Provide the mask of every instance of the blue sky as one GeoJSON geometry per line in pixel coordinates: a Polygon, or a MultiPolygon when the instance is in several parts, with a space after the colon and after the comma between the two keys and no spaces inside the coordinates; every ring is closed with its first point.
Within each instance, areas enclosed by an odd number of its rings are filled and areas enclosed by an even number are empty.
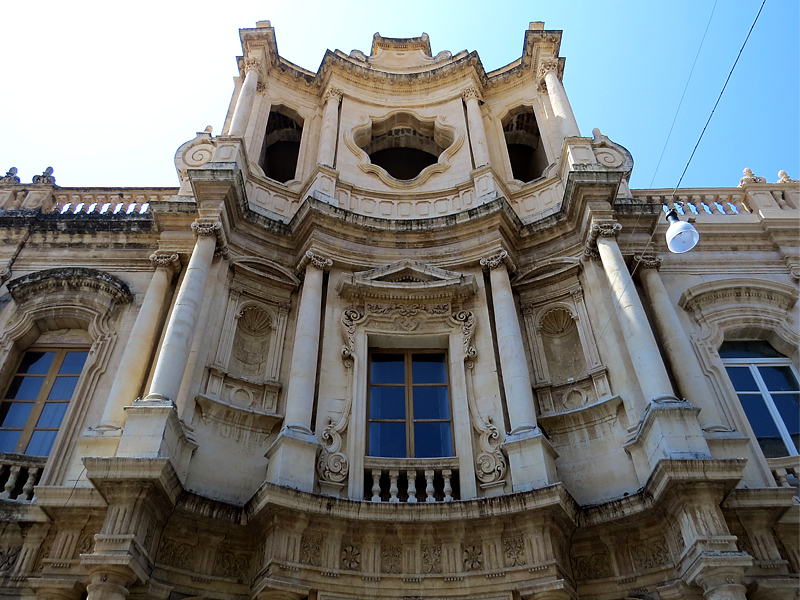
{"type": "MultiPolygon", "coordinates": [[[[0,95],[0,169],[17,166],[23,182],[52,165],[60,186],[177,186],[172,156],[179,145],[209,124],[219,133],[233,88],[239,44],[238,29],[268,18],[275,28],[280,53],[288,60],[315,71],[327,48],[369,50],[373,33],[402,38],[429,33],[433,51],[477,50],[487,71],[518,59],[528,21],[545,21],[546,28],[564,30],[561,53],[567,59],[564,83],[582,133],[588,136],[594,127],[630,150],[635,159],[632,188],[649,187],[690,69],[714,5],[714,0],[656,2],[618,1],[439,2],[408,0],[400,3],[339,1],[175,2],[145,0],[137,3],[37,2],[18,3],[6,18],[0,48],[4,66],[3,91],[0,95]]],[[[681,187],[736,186],[744,166],[773,182],[781,168],[800,179],[800,4],[795,0],[768,0],[681,187]]],[[[759,7],[761,0],[719,0],[673,133],[652,185],[671,188],[676,184],[759,7]]]]}

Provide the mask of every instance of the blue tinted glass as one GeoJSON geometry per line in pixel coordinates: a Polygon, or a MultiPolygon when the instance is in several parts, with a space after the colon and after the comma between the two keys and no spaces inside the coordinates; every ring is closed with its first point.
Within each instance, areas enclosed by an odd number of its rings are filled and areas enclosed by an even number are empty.
{"type": "Polygon", "coordinates": [[[754,379],[748,367],[732,367],[728,366],[726,369],[736,392],[753,391],[758,391],[758,388],[754,379]]]}
{"type": "Polygon", "coordinates": [[[80,374],[88,356],[88,352],[67,352],[59,370],[59,374],[80,374]]]}
{"type": "Polygon", "coordinates": [[[405,423],[370,423],[369,428],[369,456],[406,458],[406,454],[405,423]]]}
{"type": "Polygon", "coordinates": [[[15,376],[5,397],[9,399],[35,400],[44,382],[45,378],[41,377],[27,377],[15,376]]]}
{"type": "Polygon", "coordinates": [[[371,366],[371,383],[382,383],[405,384],[404,363],[404,356],[401,354],[373,354],[371,366]]]}
{"type": "Polygon", "coordinates": [[[769,367],[758,367],[759,372],[763,379],[769,391],[798,391],[798,385],[796,379],[788,366],[771,366],[769,367]]]}
{"type": "Polygon", "coordinates": [[[784,357],[767,342],[763,341],[725,341],[719,349],[720,358],[782,358],[784,357]]]}
{"type": "Polygon", "coordinates": [[[766,458],[786,456],[788,453],[775,423],[766,406],[761,395],[739,395],[740,401],[759,444],[766,458]]]}
{"type": "Polygon", "coordinates": [[[55,353],[53,352],[29,352],[31,351],[25,353],[18,371],[19,373],[40,374],[46,374],[51,366],[55,353]]]}
{"type": "Polygon", "coordinates": [[[32,436],[27,448],[25,454],[33,456],[48,456],[57,434],[57,431],[35,431],[32,436]]]}
{"type": "Polygon", "coordinates": [[[414,427],[415,457],[420,458],[445,457],[452,456],[452,447],[449,421],[444,423],[415,423],[414,427]]]}
{"type": "Polygon", "coordinates": [[[48,396],[48,400],[67,400],[71,399],[73,393],[79,377],[75,376],[69,376],[65,377],[61,376],[56,378],[48,396]]]}
{"type": "Polygon", "coordinates": [[[789,433],[794,436],[800,432],[800,407],[798,403],[800,399],[800,394],[774,394],[772,397],[775,404],[789,433]]]}
{"type": "Polygon", "coordinates": [[[370,386],[370,419],[405,419],[405,387],[390,387],[370,386]]]}
{"type": "Polygon", "coordinates": [[[414,419],[450,419],[447,386],[427,386],[423,387],[415,386],[413,389],[414,415],[414,419]]]}
{"type": "Polygon", "coordinates": [[[414,384],[427,383],[447,383],[447,376],[445,358],[444,354],[414,354],[412,357],[412,381],[414,384]]]}
{"type": "Polygon", "coordinates": [[[4,403],[0,408],[0,413],[2,423],[2,427],[21,428],[25,426],[34,403],[4,403]]]}
{"type": "Polygon", "coordinates": [[[69,403],[63,402],[58,403],[46,403],[38,421],[36,427],[39,428],[57,428],[60,426],[67,409],[69,403]]]}
{"type": "Polygon", "coordinates": [[[14,431],[0,430],[0,452],[9,453],[15,453],[17,444],[21,435],[21,431],[14,431]]]}

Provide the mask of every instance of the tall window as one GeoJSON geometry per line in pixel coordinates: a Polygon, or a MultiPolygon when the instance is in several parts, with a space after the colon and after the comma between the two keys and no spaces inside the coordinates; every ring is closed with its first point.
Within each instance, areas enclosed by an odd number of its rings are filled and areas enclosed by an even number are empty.
{"type": "Polygon", "coordinates": [[[771,458],[790,455],[796,456],[800,447],[800,390],[797,373],[790,360],[775,350],[769,343],[762,341],[729,341],[722,344],[719,352],[745,413],[765,456],[771,458]]]}
{"type": "Polygon", "coordinates": [[[26,351],[0,405],[0,452],[25,454],[35,456],[47,456],[50,452],[87,358],[89,351],[57,349],[35,349],[26,351]]]}
{"type": "Polygon", "coordinates": [[[370,456],[389,457],[410,457],[423,458],[452,456],[452,431],[448,387],[446,354],[414,351],[376,352],[371,353],[370,366],[368,447],[370,456]]]}

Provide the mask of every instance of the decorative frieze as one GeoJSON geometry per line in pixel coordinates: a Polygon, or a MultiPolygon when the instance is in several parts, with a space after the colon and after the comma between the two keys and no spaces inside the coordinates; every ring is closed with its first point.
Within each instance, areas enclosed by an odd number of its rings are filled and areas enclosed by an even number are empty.
{"type": "Polygon", "coordinates": [[[388,574],[400,574],[402,569],[402,547],[398,545],[381,546],[381,572],[388,574]]]}
{"type": "Polygon", "coordinates": [[[506,567],[525,566],[527,562],[525,551],[525,545],[523,536],[518,536],[503,538],[502,542],[503,546],[504,563],[506,567]]]}

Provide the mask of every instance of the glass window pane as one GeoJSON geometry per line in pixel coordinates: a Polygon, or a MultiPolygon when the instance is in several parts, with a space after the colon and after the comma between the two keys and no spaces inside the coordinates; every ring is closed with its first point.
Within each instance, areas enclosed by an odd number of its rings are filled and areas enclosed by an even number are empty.
{"type": "Polygon", "coordinates": [[[452,456],[452,446],[449,421],[444,423],[415,423],[414,428],[415,456],[418,458],[447,457],[452,456]]]}
{"type": "Polygon", "coordinates": [[[69,403],[63,402],[58,403],[46,403],[38,421],[36,427],[39,428],[56,428],[60,427],[62,421],[69,403]]]}
{"type": "Polygon", "coordinates": [[[758,391],[758,388],[754,379],[748,367],[734,367],[728,366],[726,369],[736,392],[754,391],[758,391]]]}
{"type": "Polygon", "coordinates": [[[758,367],[758,370],[764,381],[769,391],[798,391],[798,384],[791,370],[788,366],[770,366],[768,367],[758,367]]]}
{"type": "Polygon", "coordinates": [[[720,358],[785,358],[766,341],[754,341],[727,341],[723,343],[719,350],[720,358]]]}
{"type": "Polygon", "coordinates": [[[786,427],[796,446],[798,445],[798,438],[800,435],[800,394],[775,394],[772,397],[786,427]]]}
{"type": "Polygon", "coordinates": [[[448,391],[446,386],[431,386],[419,387],[415,386],[413,389],[413,403],[414,419],[450,419],[448,396],[448,391]]]}
{"type": "Polygon", "coordinates": [[[0,407],[0,420],[2,427],[19,428],[23,428],[26,424],[31,411],[34,405],[33,403],[3,403],[0,407]]]}
{"type": "Polygon", "coordinates": [[[18,371],[19,373],[40,374],[46,374],[51,366],[55,353],[53,352],[32,352],[30,351],[25,353],[18,371]]]}
{"type": "Polygon", "coordinates": [[[371,383],[380,383],[405,384],[405,368],[404,355],[400,354],[373,354],[371,364],[371,383]]]}
{"type": "Polygon", "coordinates": [[[414,384],[427,383],[447,383],[447,376],[445,358],[445,354],[412,354],[412,381],[414,384]]]}
{"type": "Polygon", "coordinates": [[[16,431],[0,430],[0,452],[9,453],[16,453],[16,448],[22,431],[16,431]]]}
{"type": "Polygon", "coordinates": [[[788,453],[779,431],[763,400],[761,395],[739,395],[740,401],[759,444],[767,458],[786,456],[788,453]]]}
{"type": "Polygon", "coordinates": [[[45,380],[43,377],[27,377],[15,376],[5,397],[9,399],[35,400],[45,380]]]}
{"type": "Polygon", "coordinates": [[[73,393],[79,378],[76,376],[63,377],[59,376],[55,380],[48,397],[49,400],[67,400],[71,399],[73,393]]]}
{"type": "Polygon", "coordinates": [[[57,435],[57,431],[35,431],[32,436],[27,448],[25,454],[33,456],[48,456],[57,435]]]}
{"type": "Polygon", "coordinates": [[[406,451],[406,432],[404,423],[370,423],[369,428],[369,456],[405,458],[407,456],[406,451]]]}
{"type": "Polygon", "coordinates": [[[58,373],[61,374],[80,374],[88,356],[88,352],[67,352],[58,373]]]}
{"type": "Polygon", "coordinates": [[[405,387],[392,387],[370,386],[370,419],[405,419],[405,387]]]}

